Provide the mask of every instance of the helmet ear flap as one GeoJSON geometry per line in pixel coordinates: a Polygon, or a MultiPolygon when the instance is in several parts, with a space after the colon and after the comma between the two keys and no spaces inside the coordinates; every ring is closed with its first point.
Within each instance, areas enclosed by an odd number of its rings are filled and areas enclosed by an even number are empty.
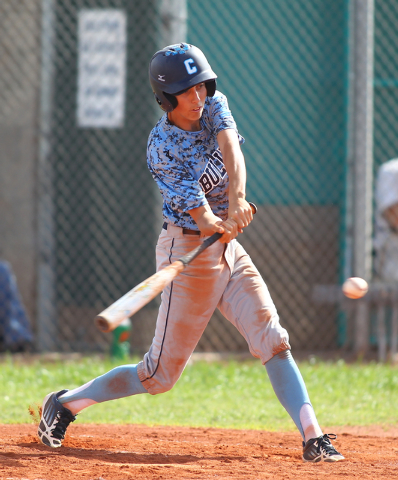
{"type": "Polygon", "coordinates": [[[209,97],[213,97],[215,93],[216,89],[216,80],[214,79],[206,82],[205,83],[207,92],[207,96],[209,97]]]}
{"type": "Polygon", "coordinates": [[[164,97],[166,98],[169,103],[171,108],[168,110],[166,111],[170,112],[176,108],[178,104],[178,100],[177,100],[176,96],[163,92],[164,97]]]}
{"type": "Polygon", "coordinates": [[[170,112],[174,110],[174,109],[178,104],[178,102],[175,96],[164,92],[162,92],[163,100],[154,92],[154,94],[156,101],[161,108],[163,110],[166,112],[170,112]]]}

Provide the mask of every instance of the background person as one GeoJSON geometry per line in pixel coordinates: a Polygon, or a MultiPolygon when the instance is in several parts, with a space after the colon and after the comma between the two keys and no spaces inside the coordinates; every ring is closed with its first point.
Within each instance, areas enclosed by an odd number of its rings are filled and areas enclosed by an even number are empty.
{"type": "Polygon", "coordinates": [[[375,251],[375,276],[377,280],[388,282],[398,282],[398,158],[387,161],[381,165],[378,171],[376,182],[375,203],[376,201],[374,251],[375,251]]]}
{"type": "Polygon", "coordinates": [[[31,328],[17,284],[15,275],[9,262],[0,259],[0,351],[7,351],[13,353],[20,352],[31,351],[33,347],[33,335],[31,328]]]}

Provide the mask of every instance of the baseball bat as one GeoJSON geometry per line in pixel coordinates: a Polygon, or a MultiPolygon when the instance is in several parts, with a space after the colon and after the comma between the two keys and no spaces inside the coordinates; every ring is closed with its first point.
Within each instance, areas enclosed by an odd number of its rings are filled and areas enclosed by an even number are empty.
{"type": "MultiPolygon", "coordinates": [[[[124,320],[137,312],[159,294],[167,285],[171,283],[176,276],[183,271],[186,266],[211,245],[221,238],[222,234],[217,232],[203,241],[203,243],[185,255],[168,266],[159,271],[142,282],[135,287],[96,316],[94,321],[99,330],[105,332],[109,332],[115,329],[124,320]]],[[[257,212],[257,206],[250,202],[253,214],[257,212]]]]}

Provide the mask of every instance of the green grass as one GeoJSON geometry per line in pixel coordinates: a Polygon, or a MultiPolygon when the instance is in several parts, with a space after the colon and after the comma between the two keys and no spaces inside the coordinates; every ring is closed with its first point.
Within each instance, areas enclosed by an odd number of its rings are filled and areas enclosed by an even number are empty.
{"type": "MultiPolygon", "coordinates": [[[[294,424],[276,398],[269,381],[264,367],[257,360],[240,362],[233,361],[209,363],[199,362],[188,365],[176,386],[169,392],[157,396],[139,395],[93,406],[80,413],[79,423],[134,423],[152,425],[208,426],[225,428],[279,430],[295,430],[294,424]]],[[[335,362],[324,362],[315,359],[299,364],[321,427],[344,425],[398,425],[397,401],[398,397],[398,368],[390,365],[335,362]]],[[[115,367],[119,363],[94,357],[64,362],[45,362],[36,360],[29,364],[17,361],[10,355],[0,365],[0,423],[28,423],[33,421],[28,411],[29,405],[39,405],[46,393],[64,388],[75,388],[115,367]]],[[[131,363],[136,363],[139,359],[133,359],[131,363]]]]}

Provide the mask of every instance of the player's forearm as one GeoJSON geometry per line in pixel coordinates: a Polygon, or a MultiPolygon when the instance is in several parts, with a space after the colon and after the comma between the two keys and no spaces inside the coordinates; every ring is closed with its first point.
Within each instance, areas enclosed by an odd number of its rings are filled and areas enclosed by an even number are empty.
{"type": "Polygon", "coordinates": [[[240,200],[244,200],[246,197],[246,170],[243,155],[241,151],[237,152],[232,152],[225,156],[224,164],[228,174],[229,182],[229,191],[228,193],[230,206],[234,206],[238,204],[240,200]]]}
{"type": "Polygon", "coordinates": [[[246,200],[246,168],[243,154],[240,147],[238,137],[235,131],[230,129],[220,132],[218,139],[219,145],[222,153],[224,165],[227,171],[229,179],[229,206],[228,217],[236,221],[240,232],[252,221],[252,213],[250,205],[246,200]]]}
{"type": "Polygon", "coordinates": [[[239,199],[245,199],[246,193],[246,168],[243,154],[241,150],[236,132],[230,129],[229,130],[225,130],[219,133],[218,140],[224,163],[229,179],[229,201],[235,202],[239,199]]]}

